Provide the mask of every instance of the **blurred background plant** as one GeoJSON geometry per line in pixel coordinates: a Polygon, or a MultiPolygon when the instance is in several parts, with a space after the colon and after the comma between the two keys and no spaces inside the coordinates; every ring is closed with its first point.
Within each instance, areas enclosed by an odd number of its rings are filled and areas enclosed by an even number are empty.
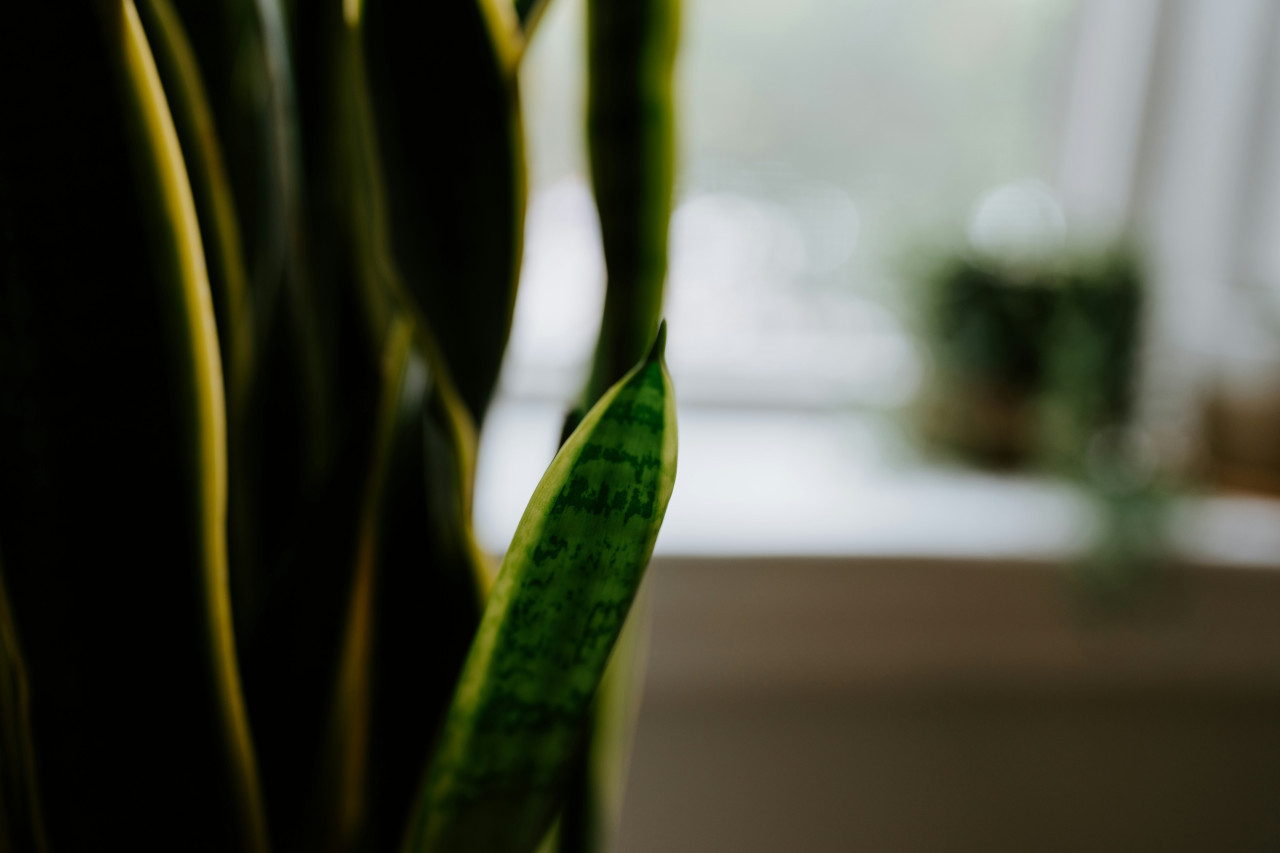
{"type": "Polygon", "coordinates": [[[1127,598],[1136,592],[1135,584],[1168,557],[1164,533],[1169,484],[1157,482],[1151,452],[1133,419],[1145,284],[1140,264],[1132,249],[1118,248],[1093,254],[1025,251],[974,251],[941,259],[923,276],[918,308],[923,316],[921,335],[929,350],[933,371],[916,408],[920,433],[931,448],[978,467],[1001,471],[1031,471],[1063,477],[1081,485],[1097,508],[1102,528],[1096,543],[1081,562],[1082,578],[1096,591],[1127,598]]]}
{"type": "Polygon", "coordinates": [[[1142,298],[1142,281],[1133,255],[1119,251],[1099,257],[1075,256],[1018,262],[978,256],[958,256],[941,261],[928,277],[922,302],[933,367],[931,402],[922,427],[931,438],[982,464],[1013,469],[1033,465],[1063,473],[1079,473],[1085,468],[1088,449],[1104,432],[1121,430],[1130,423],[1142,298]]]}

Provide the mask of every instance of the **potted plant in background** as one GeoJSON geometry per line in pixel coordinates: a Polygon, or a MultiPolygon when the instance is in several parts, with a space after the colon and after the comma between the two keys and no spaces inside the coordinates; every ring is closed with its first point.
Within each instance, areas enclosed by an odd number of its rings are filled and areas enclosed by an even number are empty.
{"type": "Polygon", "coordinates": [[[1108,591],[1125,590],[1157,564],[1164,551],[1165,488],[1157,481],[1132,412],[1145,280],[1135,253],[1125,248],[1094,253],[1066,252],[1004,257],[988,253],[960,254],[939,261],[924,278],[921,316],[934,367],[931,384],[920,408],[920,432],[930,445],[980,467],[1009,471],[1036,470],[1063,476],[1083,486],[1098,509],[1102,532],[1095,547],[1081,565],[1087,578],[1108,591]]]}
{"type": "Polygon", "coordinates": [[[1035,465],[1066,469],[1079,467],[1093,438],[1104,431],[1124,428],[1129,423],[1142,301],[1142,277],[1131,254],[1118,251],[1096,256],[1075,255],[1043,259],[1034,264],[1006,262],[983,256],[954,256],[938,264],[926,280],[923,297],[925,334],[934,358],[933,387],[922,428],[941,445],[982,464],[1013,468],[1035,465]]]}

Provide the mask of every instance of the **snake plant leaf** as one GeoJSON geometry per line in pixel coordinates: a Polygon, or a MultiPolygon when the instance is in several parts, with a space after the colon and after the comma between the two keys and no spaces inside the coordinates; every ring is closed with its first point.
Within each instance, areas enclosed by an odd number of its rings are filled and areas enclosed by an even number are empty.
{"type": "Polygon", "coordinates": [[[29,695],[25,666],[4,582],[2,567],[0,565],[0,849],[44,853],[48,848],[40,804],[33,742],[31,735],[29,695]]]}
{"type": "MultiPolygon", "coordinates": [[[[366,24],[360,6],[357,15],[345,23],[343,34],[336,40],[338,59],[334,64],[340,76],[334,99],[340,104],[335,135],[342,139],[343,156],[336,160],[344,185],[340,197],[347,212],[339,227],[341,242],[348,246],[355,293],[365,319],[365,338],[380,349],[393,322],[402,313],[411,317],[416,349],[425,359],[432,374],[431,410],[443,444],[447,445],[461,502],[445,526],[466,527],[470,520],[477,439],[476,421],[440,338],[416,304],[401,255],[396,248],[397,224],[406,218],[405,208],[396,205],[395,175],[388,172],[384,152],[397,146],[382,142],[388,134],[379,129],[367,58],[369,41],[364,34],[366,24]]],[[[486,590],[491,579],[482,571],[475,580],[486,590]]]]}
{"type": "Polygon", "coordinates": [[[330,761],[326,778],[336,780],[347,823],[329,835],[362,844],[362,849],[388,849],[397,842],[479,619],[482,597],[492,579],[472,535],[470,520],[476,444],[472,417],[460,396],[439,343],[418,312],[407,311],[406,297],[411,293],[394,243],[395,223],[406,214],[393,204],[392,177],[385,171],[383,138],[389,129],[378,127],[369,77],[363,10],[358,7],[337,39],[336,138],[343,140],[336,172],[345,176],[344,206],[348,214],[340,229],[347,246],[366,340],[384,342],[382,407],[377,434],[386,435],[391,402],[400,396],[394,437],[375,446],[375,468],[392,456],[381,486],[368,494],[381,508],[377,521],[367,527],[353,597],[342,672],[328,754],[357,756],[356,744],[365,744],[358,771],[348,763],[330,761]],[[406,350],[399,340],[408,328],[414,343],[406,350]],[[386,384],[402,373],[404,386],[386,384]],[[398,367],[388,373],[387,358],[398,367]]]}
{"type": "Polygon", "coordinates": [[[297,192],[289,173],[297,167],[291,163],[289,118],[287,114],[291,83],[283,32],[268,25],[280,17],[277,0],[171,0],[172,11],[181,23],[190,50],[201,75],[221,148],[225,153],[228,174],[252,274],[254,295],[264,306],[273,304],[276,292],[283,287],[289,256],[291,192],[297,192]]]}
{"type": "Polygon", "coordinates": [[[212,120],[223,153],[242,240],[256,322],[256,342],[261,351],[273,337],[291,337],[290,345],[302,352],[292,382],[303,385],[299,392],[315,424],[294,424],[294,442],[300,434],[313,466],[323,464],[326,436],[311,434],[328,423],[320,414],[325,409],[324,369],[318,320],[304,252],[307,240],[303,201],[302,156],[295,82],[285,18],[279,0],[171,0],[172,9],[183,29],[203,81],[212,120]]]}
{"type": "Polygon", "coordinates": [[[429,760],[482,613],[489,567],[473,536],[456,441],[439,383],[432,383],[423,412],[399,450],[384,523],[375,623],[378,642],[372,665],[378,677],[373,695],[371,761],[377,779],[371,823],[374,848],[394,850],[414,802],[423,768],[429,760]]]}
{"type": "Polygon", "coordinates": [[[588,149],[593,189],[599,214],[606,269],[607,287],[603,320],[589,380],[583,396],[583,411],[643,354],[660,320],[667,264],[667,237],[674,181],[674,117],[672,85],[679,26],[679,0],[642,0],[630,3],[587,0],[588,89],[587,98],[588,149]]]}
{"type": "Polygon", "coordinates": [[[607,665],[590,712],[589,725],[583,749],[575,758],[567,789],[565,805],[547,850],[562,853],[593,853],[612,849],[614,836],[620,822],[634,733],[639,712],[651,625],[652,597],[648,592],[650,584],[643,584],[607,665]]]}
{"type": "Polygon", "coordinates": [[[342,55],[336,51],[342,19],[341,3],[304,4],[286,21],[276,0],[231,0],[215,5],[196,0],[173,0],[188,29],[218,110],[215,117],[238,166],[237,202],[252,207],[257,234],[252,272],[259,349],[244,430],[232,446],[231,495],[232,587],[248,709],[257,738],[263,788],[277,848],[299,849],[315,838],[315,809],[330,723],[326,717],[339,664],[361,532],[362,503],[369,478],[378,407],[380,338],[365,322],[360,281],[366,276],[353,247],[350,167],[334,153],[350,159],[342,55]]]}
{"type": "Polygon", "coordinates": [[[448,376],[434,340],[405,315],[401,274],[388,234],[393,220],[367,80],[359,5],[298,8],[304,101],[325,111],[310,126],[325,130],[308,149],[323,167],[309,173],[309,185],[320,191],[311,223],[324,240],[325,273],[318,288],[342,304],[334,345],[346,378],[337,387],[347,425],[312,533],[274,587],[245,675],[255,728],[263,734],[263,778],[280,844],[299,849],[384,849],[398,840],[406,812],[480,615],[477,589],[488,585],[488,572],[470,534],[470,495],[475,449],[474,427],[448,376]],[[415,343],[406,349],[406,329],[415,343]]]}
{"type": "Polygon", "coordinates": [[[334,454],[333,377],[304,248],[306,242],[295,99],[283,18],[277,0],[149,0],[141,6],[188,159],[214,287],[215,308],[226,366],[230,479],[229,530],[233,608],[240,651],[245,651],[282,563],[310,523],[305,510],[315,503],[334,454]],[[242,259],[244,296],[224,312],[219,294],[225,235],[233,233],[242,259]],[[197,106],[198,128],[185,118],[197,106]]]}
{"type": "Polygon", "coordinates": [[[247,411],[254,372],[255,329],[248,273],[242,246],[240,226],[210,102],[193,49],[179,17],[168,0],[139,0],[138,7],[153,51],[187,165],[201,231],[224,370],[228,441],[230,585],[239,637],[245,635],[257,609],[257,573],[251,570],[257,556],[249,552],[256,514],[252,506],[253,480],[246,452],[247,411]]]}
{"type": "Polygon", "coordinates": [[[137,11],[130,0],[101,0],[92,4],[22,4],[9,10],[0,37],[0,67],[10,122],[0,143],[0,535],[14,625],[22,641],[30,694],[30,718],[51,848],[96,849],[162,839],[185,850],[265,851],[265,830],[232,642],[224,530],[226,467],[221,369],[199,228],[176,133],[137,11]],[[50,56],[75,56],[77,63],[51,62],[50,56]]]}
{"type": "MultiPolygon", "coordinates": [[[[330,823],[342,814],[317,815],[317,807],[328,808],[325,775],[333,761],[325,745],[334,740],[334,693],[339,690],[351,613],[351,600],[368,540],[370,480],[384,462],[379,414],[385,370],[380,359],[370,358],[375,341],[362,317],[359,296],[361,269],[345,264],[325,285],[339,285],[331,293],[345,308],[334,349],[343,368],[334,395],[344,411],[333,458],[313,498],[305,504],[294,545],[273,569],[256,627],[245,640],[245,685],[251,720],[259,737],[263,784],[276,844],[280,849],[331,849],[346,836],[330,823]],[[333,828],[335,833],[322,832],[317,827],[333,828]]],[[[345,245],[338,257],[350,262],[352,254],[345,245]]],[[[329,234],[348,241],[346,232],[334,230],[329,234]]]]}
{"type": "MultiPolygon", "coordinates": [[[[360,541],[361,506],[370,465],[371,429],[360,427],[344,444],[318,498],[306,509],[306,536],[299,537],[296,549],[282,560],[264,602],[256,630],[248,640],[243,663],[246,701],[258,745],[264,794],[276,847],[284,850],[308,848],[297,840],[308,836],[328,724],[325,712],[332,698],[347,619],[356,552],[360,541]]],[[[376,400],[353,402],[353,409],[376,405],[376,400]]]]}
{"type": "MultiPolygon", "coordinates": [[[[381,368],[381,390],[370,462],[359,509],[357,536],[352,556],[354,565],[345,627],[316,794],[316,806],[302,846],[316,851],[344,851],[361,849],[365,841],[370,803],[369,743],[371,735],[372,659],[374,648],[374,603],[381,550],[381,526],[389,508],[389,481],[400,468],[397,450],[403,450],[403,438],[421,417],[427,376],[421,363],[411,363],[411,330],[407,323],[395,323],[389,332],[381,368]]],[[[413,477],[412,464],[406,474],[413,477]]]]}
{"type": "MultiPolygon", "coordinates": [[[[566,415],[561,441],[573,430],[582,413],[634,360],[659,322],[666,274],[667,236],[673,185],[673,126],[672,80],[679,27],[679,0],[646,0],[628,5],[589,0],[587,33],[589,64],[588,113],[588,150],[606,257],[607,283],[605,309],[592,368],[581,402],[566,415]]],[[[647,646],[640,612],[628,623],[628,642],[619,642],[602,683],[586,737],[587,744],[576,759],[564,811],[547,849],[565,853],[592,853],[609,849],[618,819],[643,670],[640,660],[647,646]]]]}
{"type": "Polygon", "coordinates": [[[401,270],[389,238],[396,211],[391,207],[365,60],[362,9],[356,6],[330,39],[334,116],[329,178],[342,215],[328,219],[345,262],[359,338],[382,349],[379,403],[358,541],[355,545],[350,603],[314,813],[304,847],[311,849],[388,849],[396,843],[480,615],[481,593],[490,582],[486,564],[471,535],[470,518],[476,436],[469,413],[455,390],[440,350],[430,333],[405,314],[401,270]]]}
{"type": "Polygon", "coordinates": [[[390,248],[400,272],[407,304],[438,345],[451,380],[477,426],[481,424],[496,383],[511,324],[522,249],[526,185],[520,102],[514,64],[519,45],[511,0],[453,0],[429,5],[409,0],[365,0],[360,23],[387,195],[390,248]]]}
{"type": "MultiPolygon", "coordinates": [[[[224,153],[250,275],[251,289],[257,311],[259,344],[305,321],[312,325],[294,332],[313,336],[294,345],[321,346],[310,311],[309,274],[302,255],[306,243],[297,97],[286,24],[280,0],[170,0],[183,27],[204,82],[215,127],[224,153]]],[[[319,383],[320,364],[308,364],[314,375],[301,375],[302,382],[319,383]]],[[[322,389],[305,389],[308,395],[322,394],[322,389]]],[[[317,401],[310,401],[317,412],[321,407],[317,401]]],[[[317,361],[318,355],[308,351],[307,356],[317,361]]]]}
{"type": "Polygon", "coordinates": [[[474,562],[481,559],[462,511],[455,452],[441,418],[440,395],[424,359],[411,347],[412,327],[407,318],[394,321],[387,342],[378,426],[362,511],[347,626],[313,824],[306,849],[339,851],[394,848],[480,617],[481,599],[474,562]]]}
{"type": "Polygon", "coordinates": [[[674,483],[676,468],[676,434],[674,396],[662,356],[666,327],[662,328],[649,354],[600,400],[557,454],[532,497],[505,558],[465,664],[433,759],[427,770],[403,849],[415,853],[518,853],[534,849],[556,815],[571,758],[578,747],[586,713],[647,565],[674,483]]]}
{"type": "Polygon", "coordinates": [[[199,221],[223,363],[229,425],[241,422],[252,369],[254,342],[252,307],[238,219],[215,123],[198,65],[185,31],[169,0],[141,0],[138,6],[153,51],[186,162],[199,221]]]}

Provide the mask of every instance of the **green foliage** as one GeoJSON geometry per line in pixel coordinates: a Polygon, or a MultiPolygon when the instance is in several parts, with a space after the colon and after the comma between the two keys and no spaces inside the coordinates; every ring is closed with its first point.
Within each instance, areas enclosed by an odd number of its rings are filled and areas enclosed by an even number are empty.
{"type": "Polygon", "coordinates": [[[0,140],[0,803],[0,849],[260,851],[533,851],[565,802],[589,740],[618,748],[626,733],[589,725],[598,686],[637,593],[675,479],[675,408],[658,329],[671,183],[670,71],[675,7],[655,4],[664,72],[635,50],[592,63],[613,82],[592,97],[594,116],[616,97],[626,115],[661,80],[655,127],[592,121],[592,160],[607,232],[611,294],[586,415],[550,467],[497,574],[474,542],[470,516],[477,429],[493,391],[510,327],[523,231],[525,185],[517,62],[544,3],[455,0],[438,7],[393,0],[338,0],[281,6],[278,0],[99,0],[15,7],[0,35],[8,125],[0,140]]]}
{"type": "Polygon", "coordinates": [[[1092,505],[1100,526],[1096,544],[1078,560],[1077,575],[1093,604],[1123,605],[1155,578],[1169,551],[1164,536],[1171,485],[1162,479],[1141,432],[1133,427],[1131,414],[1145,282],[1136,257],[1129,250],[1115,249],[1107,253],[1004,262],[991,258],[954,258],[934,269],[925,298],[926,323],[935,363],[928,436],[974,462],[1000,467],[1033,465],[1076,482],[1092,505]]]}
{"type": "Polygon", "coordinates": [[[937,437],[980,461],[1003,466],[1033,461],[1074,472],[1082,466],[1091,440],[1102,430],[1123,426],[1129,417],[1143,295],[1143,279],[1132,253],[1116,251],[1096,257],[1072,256],[1016,266],[991,259],[953,258],[937,266],[927,280],[924,303],[926,335],[933,351],[935,371],[933,398],[942,408],[931,423],[937,437]]]}
{"type": "MultiPolygon", "coordinates": [[[[588,70],[588,152],[602,234],[608,284],[601,329],[590,372],[579,403],[566,414],[562,443],[584,412],[643,353],[660,321],[667,266],[667,241],[674,182],[674,129],[673,76],[679,33],[679,4],[673,0],[649,0],[627,4],[590,0],[587,5],[588,70]]],[[[584,853],[610,849],[618,821],[643,668],[640,664],[647,646],[647,599],[642,597],[625,627],[623,638],[605,673],[592,714],[591,729],[570,775],[568,803],[548,844],[560,853],[584,853]]]]}
{"type": "Polygon", "coordinates": [[[208,827],[196,848],[261,850],[266,844],[256,773],[239,685],[225,585],[227,558],[223,529],[227,485],[222,378],[203,255],[183,160],[138,15],[131,4],[105,3],[68,10],[26,9],[5,29],[3,55],[17,132],[5,135],[4,162],[3,403],[0,532],[13,627],[25,659],[36,770],[51,848],[90,849],[106,837],[186,837],[191,826],[208,827]],[[29,68],[53,66],[32,85],[29,68]],[[47,63],[64,51],[78,63],[47,63]]]}
{"type": "Polygon", "coordinates": [[[408,849],[428,851],[519,851],[533,848],[552,818],[568,763],[579,743],[582,721],[635,596],[674,483],[676,465],[675,400],[662,357],[665,327],[648,357],[598,401],[562,447],[533,494],[508,551],[462,673],[424,789],[408,849]]]}
{"type": "Polygon", "coordinates": [[[588,60],[587,126],[592,182],[599,213],[608,285],[600,336],[581,406],[583,412],[644,353],[659,324],[667,264],[667,236],[674,182],[674,134],[673,73],[679,26],[679,5],[673,0],[646,0],[630,3],[590,0],[587,4],[588,60]]]}

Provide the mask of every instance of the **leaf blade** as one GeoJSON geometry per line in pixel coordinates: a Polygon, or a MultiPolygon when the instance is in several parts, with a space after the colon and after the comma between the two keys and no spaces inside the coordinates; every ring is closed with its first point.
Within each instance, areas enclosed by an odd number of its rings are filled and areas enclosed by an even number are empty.
{"type": "Polygon", "coordinates": [[[674,397],[662,357],[665,326],[649,355],[603,397],[557,454],[531,498],[500,571],[463,671],[405,843],[407,852],[532,850],[546,830],[560,801],[566,770],[578,746],[586,712],[640,582],[674,486],[677,448],[674,397]]]}
{"type": "Polygon", "coordinates": [[[385,184],[390,249],[400,272],[398,283],[404,302],[438,345],[452,383],[478,429],[494,391],[511,326],[522,255],[527,185],[521,103],[514,65],[517,50],[515,16],[509,0],[430,4],[399,0],[365,0],[359,22],[385,184]],[[447,80],[449,85],[423,88],[422,80],[447,80]]]}
{"type": "Polygon", "coordinates": [[[5,80],[22,80],[5,94],[21,128],[0,141],[0,443],[0,533],[5,543],[5,578],[29,676],[32,725],[51,846],[73,848],[136,837],[142,826],[155,836],[184,837],[193,826],[208,827],[198,849],[264,850],[264,831],[230,635],[224,529],[226,460],[220,363],[202,251],[187,174],[145,34],[130,0],[103,0],[56,9],[40,3],[15,9],[0,50],[5,80]],[[44,51],[51,42],[79,62],[50,64],[44,51]],[[65,108],[70,94],[80,99],[75,110],[65,108]],[[36,66],[40,75],[13,73],[36,66]]]}

